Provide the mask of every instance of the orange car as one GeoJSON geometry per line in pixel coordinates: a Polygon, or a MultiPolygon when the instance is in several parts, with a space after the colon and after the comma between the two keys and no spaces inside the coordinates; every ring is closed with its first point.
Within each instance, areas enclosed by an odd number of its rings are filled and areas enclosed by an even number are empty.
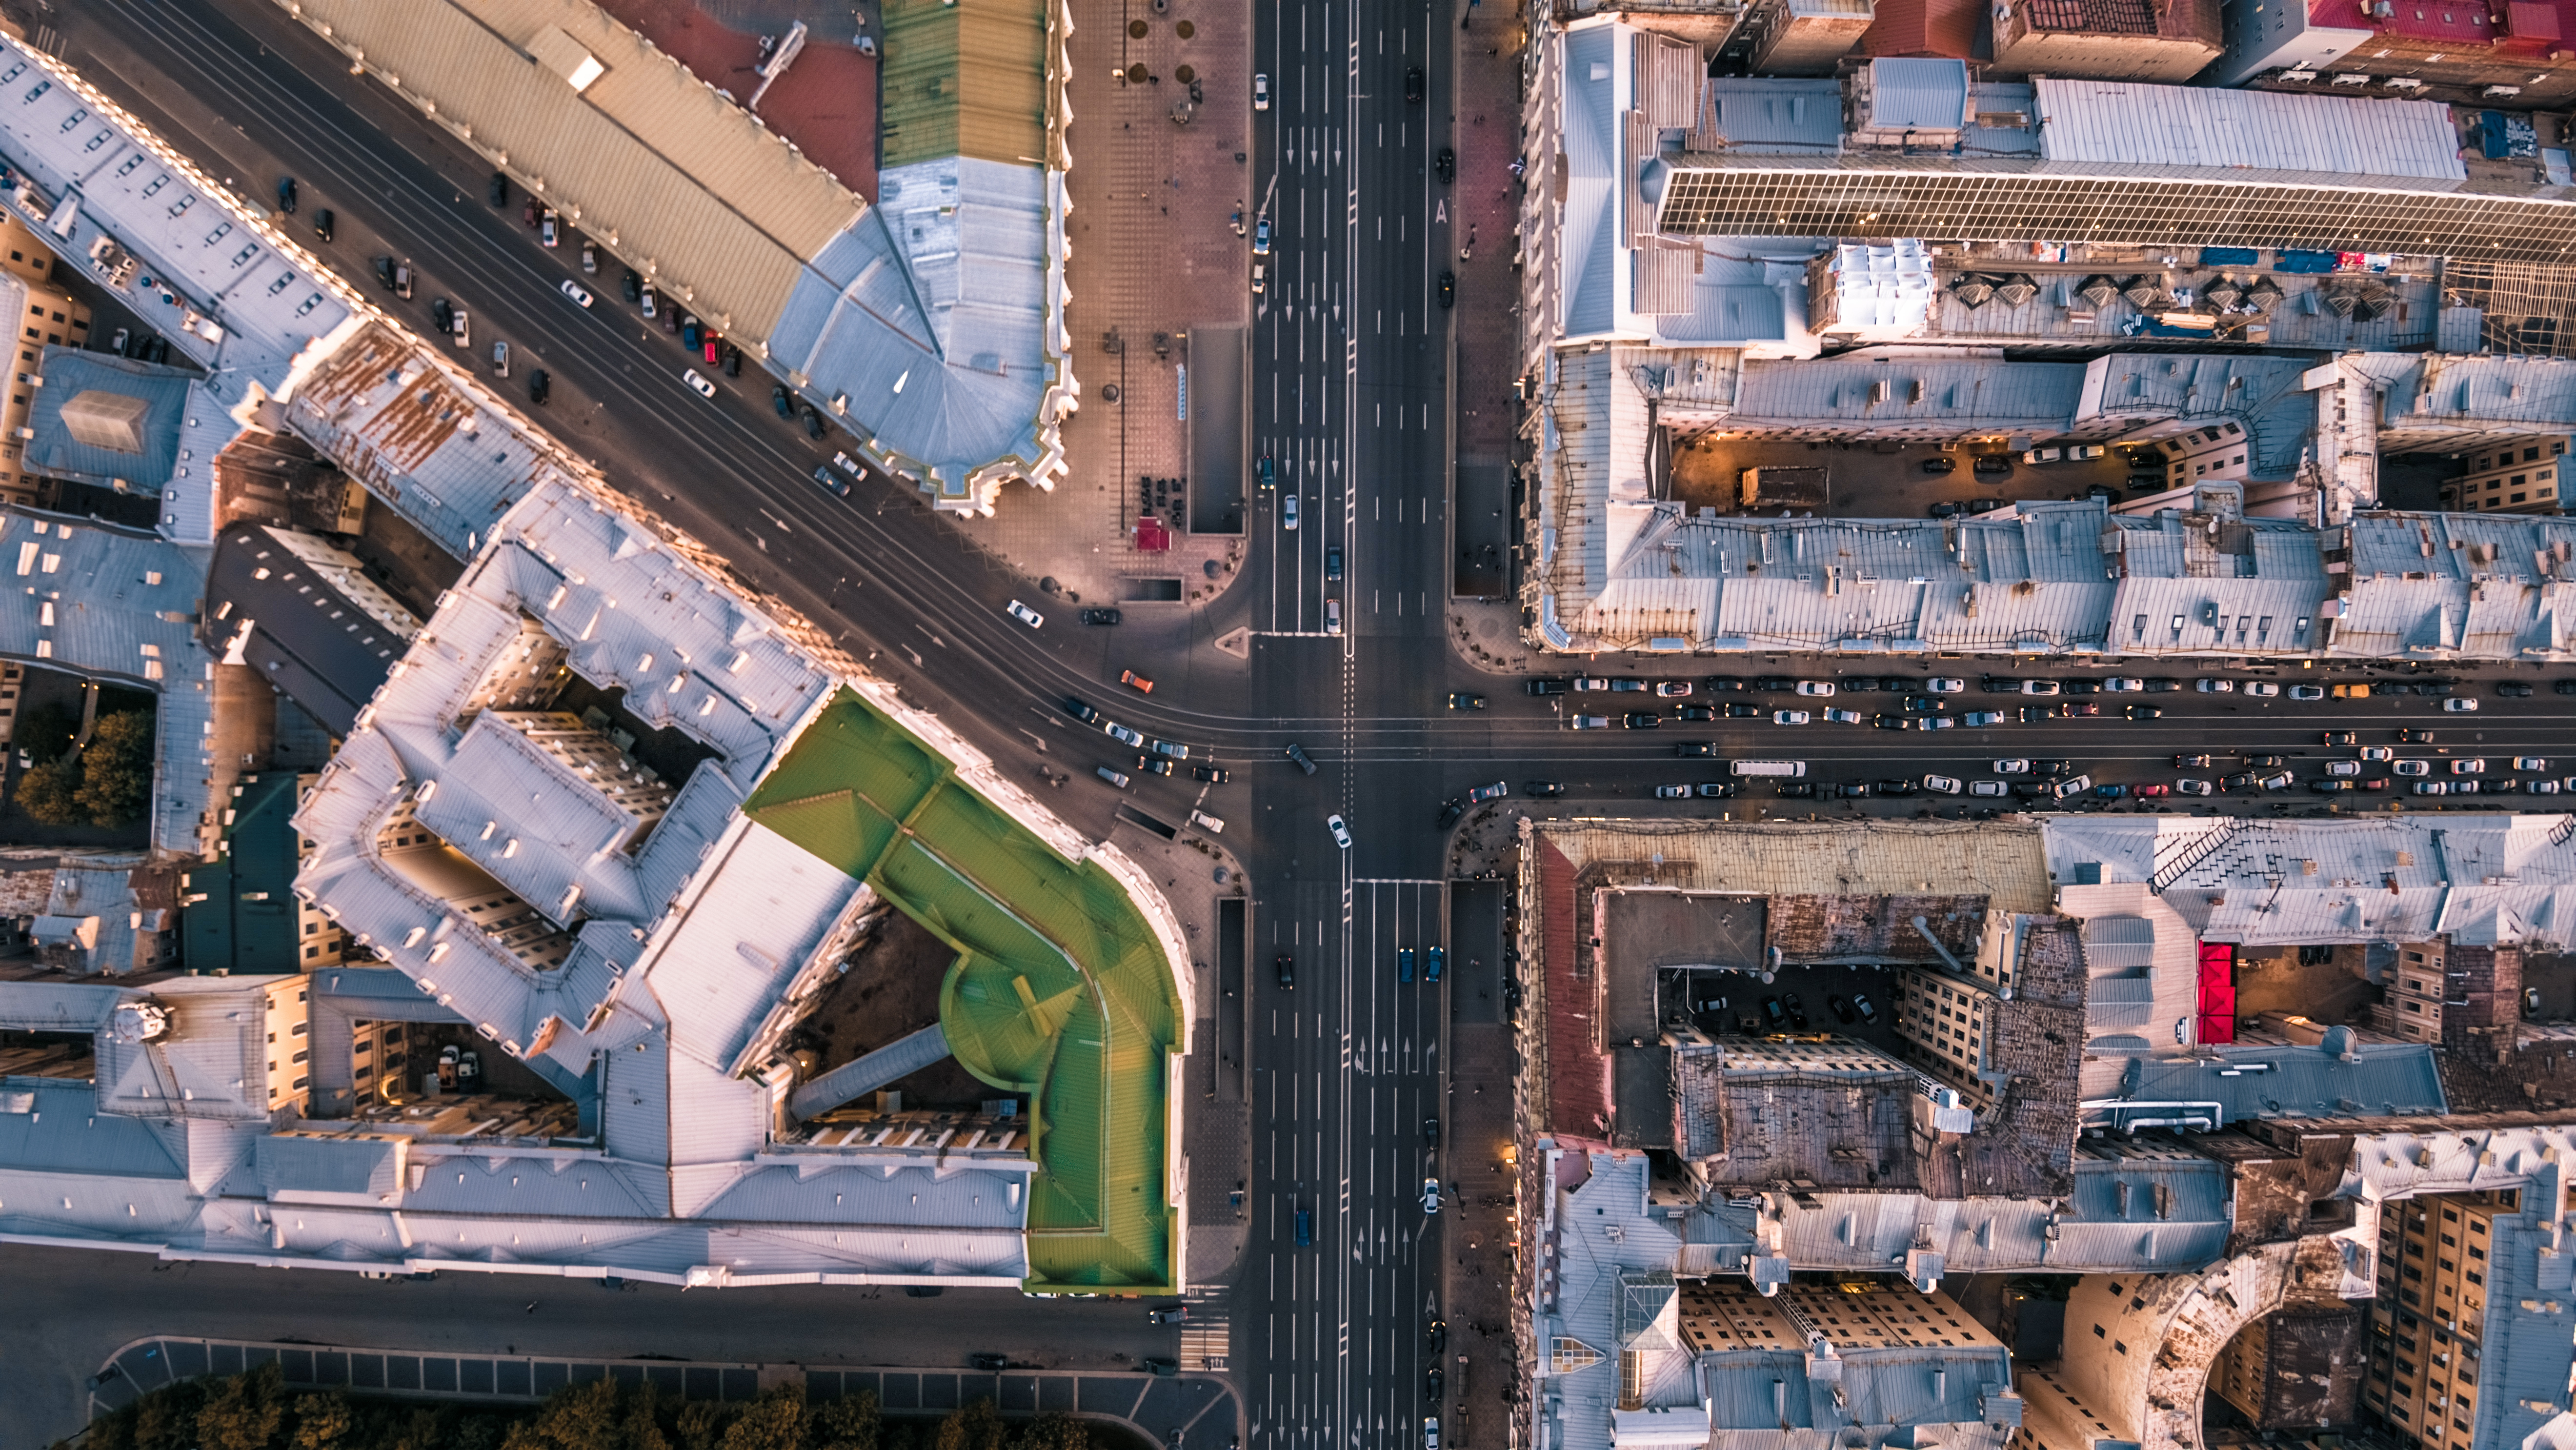
{"type": "Polygon", "coordinates": [[[1130,669],[1122,671],[1120,682],[1141,692],[1150,694],[1155,687],[1152,680],[1130,669]]]}

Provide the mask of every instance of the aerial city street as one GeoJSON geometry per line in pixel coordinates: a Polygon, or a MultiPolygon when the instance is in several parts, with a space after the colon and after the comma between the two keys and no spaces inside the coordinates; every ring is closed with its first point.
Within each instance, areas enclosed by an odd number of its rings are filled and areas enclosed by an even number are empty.
{"type": "Polygon", "coordinates": [[[2576,524],[2560,507],[2576,394],[2576,1],[1678,0],[0,0],[0,304],[24,318],[1,430],[0,924],[0,1450],[575,1450],[2234,1450],[2576,1450],[2576,524]]]}

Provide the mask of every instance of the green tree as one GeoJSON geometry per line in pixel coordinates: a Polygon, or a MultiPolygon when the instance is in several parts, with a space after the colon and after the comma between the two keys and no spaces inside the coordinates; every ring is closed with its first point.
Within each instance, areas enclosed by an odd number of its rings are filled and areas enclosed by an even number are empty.
{"type": "Polygon", "coordinates": [[[663,1429],[659,1393],[653,1383],[647,1382],[634,1388],[625,1396],[622,1424],[622,1450],[674,1450],[673,1443],[663,1429]]]}
{"type": "Polygon", "coordinates": [[[618,1450],[621,1427],[618,1387],[613,1381],[604,1379],[566,1386],[552,1393],[532,1418],[514,1426],[504,1450],[618,1450]]]}
{"type": "Polygon", "coordinates": [[[676,1418],[676,1431],[682,1450],[717,1450],[726,1417],[724,1407],[716,1401],[692,1401],[683,1405],[676,1418]]]}
{"type": "Polygon", "coordinates": [[[252,1371],[223,1380],[195,1415],[196,1432],[202,1450],[269,1450],[283,1423],[285,1408],[283,1368],[273,1360],[252,1371]]]}
{"type": "Polygon", "coordinates": [[[339,1450],[354,1421],[346,1395],[337,1388],[322,1394],[309,1394],[298,1397],[293,1406],[295,1425],[290,1442],[290,1450],[339,1450]]]}
{"type": "Polygon", "coordinates": [[[19,717],[11,734],[11,741],[28,753],[36,764],[49,764],[66,754],[77,736],[80,714],[59,702],[49,702],[31,708],[19,717]]]}
{"type": "Polygon", "coordinates": [[[154,717],[150,712],[130,711],[102,717],[95,724],[89,744],[81,753],[82,781],[77,797],[80,808],[93,824],[102,827],[119,827],[141,817],[149,809],[154,775],[154,717]]]}
{"type": "Polygon", "coordinates": [[[155,1392],[142,1399],[135,1425],[135,1450],[194,1450],[197,1444],[196,1417],[199,1408],[209,1394],[209,1381],[191,1380],[155,1392]]]}
{"type": "Polygon", "coordinates": [[[50,763],[38,765],[21,772],[15,787],[14,798],[20,810],[30,818],[42,824],[59,826],[75,824],[83,818],[77,797],[81,781],[80,765],[76,757],[64,756],[50,763]]]}
{"type": "Polygon", "coordinates": [[[807,1412],[801,1380],[766,1391],[744,1407],[724,1433],[718,1450],[802,1450],[806,1442],[807,1412]]]}
{"type": "Polygon", "coordinates": [[[883,1422],[876,1391],[870,1390],[829,1401],[816,1409],[813,1416],[814,1439],[819,1450],[879,1450],[883,1422]]]}
{"type": "Polygon", "coordinates": [[[980,1398],[944,1417],[938,1427],[933,1450],[1007,1450],[1008,1428],[1001,1420],[991,1400],[980,1398]]]}
{"type": "Polygon", "coordinates": [[[1090,1450],[1088,1431],[1083,1422],[1061,1411],[1049,1411],[1041,1414],[1024,1427],[1017,1441],[1019,1450],[1090,1450]]]}

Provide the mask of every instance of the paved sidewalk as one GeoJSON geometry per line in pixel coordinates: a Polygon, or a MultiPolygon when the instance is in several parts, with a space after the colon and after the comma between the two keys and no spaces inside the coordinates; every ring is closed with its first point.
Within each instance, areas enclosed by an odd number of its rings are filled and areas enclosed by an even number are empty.
{"type": "Polygon", "coordinates": [[[1518,220],[1520,182],[1509,169],[1520,148],[1521,64],[1526,28],[1517,11],[1502,0],[1474,5],[1452,0],[1465,26],[1454,31],[1457,176],[1450,190],[1458,300],[1456,319],[1456,469],[1452,593],[1464,597],[1499,598],[1508,596],[1510,549],[1516,535],[1509,495],[1517,412],[1510,386],[1520,367],[1518,220]]]}
{"type": "Polygon", "coordinates": [[[1511,1141],[1515,1050],[1508,1024],[1458,1024],[1452,1027],[1448,1174],[1456,1189],[1443,1297],[1448,1324],[1445,1443],[1449,1450],[1498,1450],[1513,1443],[1510,1415],[1515,1374],[1510,1278],[1515,1252],[1510,1165],[1503,1155],[1511,1141]]]}
{"type": "Polygon", "coordinates": [[[1170,549],[1154,554],[1133,547],[1141,479],[1184,479],[1191,471],[1189,424],[1180,417],[1182,377],[1195,329],[1249,324],[1249,242],[1233,232],[1229,214],[1250,199],[1250,6],[1182,0],[1073,0],[1070,40],[1068,218],[1071,368],[1081,387],[1081,410],[1062,425],[1069,470],[1051,493],[1020,486],[1003,490],[993,517],[964,524],[967,532],[1033,578],[1052,578],[1079,602],[1131,604],[1129,580],[1178,578],[1184,607],[1220,592],[1241,563],[1241,537],[1176,532],[1170,549]],[[1193,78],[1205,100],[1176,123],[1174,109],[1189,102],[1193,78]]]}

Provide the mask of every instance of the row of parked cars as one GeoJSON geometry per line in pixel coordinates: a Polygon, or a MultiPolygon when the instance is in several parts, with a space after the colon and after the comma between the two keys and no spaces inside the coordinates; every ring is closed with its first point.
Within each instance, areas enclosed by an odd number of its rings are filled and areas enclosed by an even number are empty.
{"type": "MultiPolygon", "coordinates": [[[[1978,693],[2046,697],[2106,694],[2191,692],[2307,701],[2360,699],[2414,694],[2447,701],[2462,700],[2459,681],[2443,678],[2286,685],[2270,680],[2204,676],[2188,682],[2168,677],[2024,678],[1981,675],[1976,686],[1978,693]]],[[[1946,695],[1967,692],[1969,683],[1961,677],[1859,676],[1830,680],[1765,675],[1756,677],[1716,676],[1693,679],[1581,676],[1525,679],[1525,692],[1536,697],[1574,693],[1647,694],[1666,699],[1753,693],[1790,694],[1814,700],[1861,693],[1946,695]]],[[[2503,698],[2527,698],[2537,693],[2533,682],[2511,679],[2495,682],[2494,693],[2503,698]]],[[[2576,677],[2551,682],[2554,693],[2576,697],[2576,677]]],[[[1763,712],[1749,706],[1720,712],[1733,718],[1750,718],[1763,712]]],[[[2478,706],[2472,701],[2444,706],[2457,713],[2474,712],[2478,706]]]]}

